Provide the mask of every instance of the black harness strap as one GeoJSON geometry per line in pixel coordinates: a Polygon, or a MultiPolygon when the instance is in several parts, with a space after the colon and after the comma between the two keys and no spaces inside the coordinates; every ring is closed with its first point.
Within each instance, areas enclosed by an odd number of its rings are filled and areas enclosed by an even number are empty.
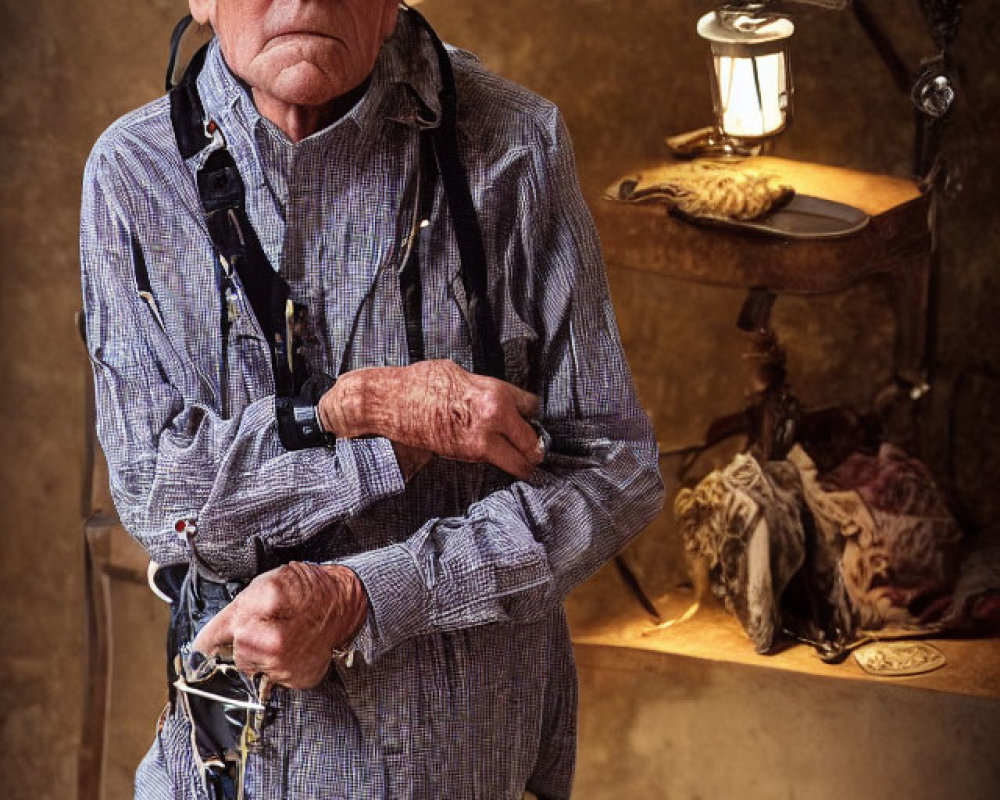
{"type": "MultiPolygon", "coordinates": [[[[211,152],[197,173],[197,184],[208,230],[224,271],[223,280],[224,310],[227,292],[236,289],[230,277],[236,272],[271,351],[276,393],[278,397],[294,396],[306,379],[304,361],[292,346],[291,331],[295,310],[291,303],[289,286],[272,267],[246,212],[245,187],[229,148],[224,146],[211,152]]],[[[196,84],[197,75],[203,64],[206,52],[204,47],[195,57],[180,83],[170,91],[171,119],[181,156],[188,158],[200,152],[209,145],[215,132],[206,121],[196,84]]]]}
{"type": "Polygon", "coordinates": [[[476,372],[500,379],[505,377],[503,352],[490,308],[487,281],[488,269],[480,224],[473,201],[466,171],[460,156],[457,123],[458,100],[456,83],[450,57],[445,46],[425,18],[411,7],[407,11],[425,31],[435,47],[442,86],[439,95],[441,106],[441,118],[438,126],[428,130],[447,202],[460,255],[462,279],[468,304],[469,330],[476,372]]]}
{"type": "Polygon", "coordinates": [[[272,266],[246,213],[244,185],[230,151],[224,148],[212,152],[197,175],[199,192],[206,214],[206,224],[224,267],[236,272],[260,326],[270,345],[276,392],[277,397],[289,397],[297,395],[307,377],[304,359],[295,347],[292,329],[297,308],[290,302],[290,287],[272,266]]]}
{"type": "Polygon", "coordinates": [[[425,220],[429,218],[433,208],[435,187],[439,179],[431,139],[425,134],[420,134],[419,177],[413,218],[407,244],[407,253],[399,276],[410,362],[414,363],[426,359],[422,321],[422,294],[419,240],[420,232],[425,220]]]}

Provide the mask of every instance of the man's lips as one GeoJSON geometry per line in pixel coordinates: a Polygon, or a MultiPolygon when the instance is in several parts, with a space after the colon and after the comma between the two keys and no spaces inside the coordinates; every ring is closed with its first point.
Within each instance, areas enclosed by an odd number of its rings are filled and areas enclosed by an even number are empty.
{"type": "Polygon", "coordinates": [[[337,37],[314,31],[288,31],[276,35],[269,38],[263,49],[264,51],[287,44],[298,43],[311,40],[332,41],[336,41],[337,37]]]}

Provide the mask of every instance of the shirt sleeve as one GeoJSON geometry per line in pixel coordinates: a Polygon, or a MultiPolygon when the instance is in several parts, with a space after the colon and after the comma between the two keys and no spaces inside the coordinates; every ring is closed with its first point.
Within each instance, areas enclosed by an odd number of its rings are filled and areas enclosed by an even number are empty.
{"type": "Polygon", "coordinates": [[[175,530],[178,523],[196,526],[195,545],[202,560],[226,579],[249,578],[256,574],[256,535],[265,546],[281,546],[287,541],[299,542],[333,523],[359,513],[378,499],[404,491],[404,486],[390,442],[382,438],[336,442],[335,447],[286,452],[277,434],[273,396],[260,398],[225,418],[209,398],[189,388],[209,381],[190,377],[200,366],[178,354],[157,321],[156,310],[141,297],[134,270],[134,232],[125,198],[127,191],[115,177],[113,160],[94,151],[85,171],[81,217],[82,285],[88,349],[94,372],[98,434],[108,461],[111,493],[125,528],[141,543],[156,562],[173,563],[188,558],[188,550],[175,530]]]}
{"type": "Polygon", "coordinates": [[[530,274],[531,298],[542,340],[539,359],[542,369],[542,422],[553,436],[553,456],[526,480],[514,482],[474,503],[463,517],[431,519],[403,543],[354,555],[338,562],[354,570],[366,588],[370,603],[369,617],[355,645],[369,663],[408,637],[491,623],[531,620],[552,611],[576,585],[590,575],[648,523],[662,507],[664,490],[658,467],[658,450],[649,420],[638,403],[612,309],[597,236],[577,181],[572,151],[562,119],[553,111],[552,134],[526,161],[516,200],[522,219],[503,249],[506,269],[530,274]]]}

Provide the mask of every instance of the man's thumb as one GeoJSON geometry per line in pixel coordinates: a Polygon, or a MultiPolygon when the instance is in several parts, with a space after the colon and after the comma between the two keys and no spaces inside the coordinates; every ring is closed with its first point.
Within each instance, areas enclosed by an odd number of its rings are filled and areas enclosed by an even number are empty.
{"type": "Polygon", "coordinates": [[[193,649],[207,656],[215,654],[221,651],[230,653],[233,640],[233,617],[235,604],[232,603],[225,607],[203,627],[192,644],[193,649]]]}
{"type": "Polygon", "coordinates": [[[521,389],[513,384],[509,384],[514,396],[516,408],[521,415],[526,418],[537,418],[540,412],[540,398],[536,395],[521,389]]]}

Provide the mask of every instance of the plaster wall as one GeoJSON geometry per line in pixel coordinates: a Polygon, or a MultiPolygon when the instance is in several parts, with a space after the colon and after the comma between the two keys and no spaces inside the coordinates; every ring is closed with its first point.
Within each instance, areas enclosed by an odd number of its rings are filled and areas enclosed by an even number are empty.
{"type": "MultiPolygon", "coordinates": [[[[180,0],[123,3],[112,0],[1,0],[0,5],[0,305],[0,487],[5,525],[0,533],[0,676],[0,790],[8,799],[73,797],[82,690],[83,599],[80,506],[85,362],[73,319],[79,300],[76,234],[81,170],[91,143],[114,118],[160,93],[167,36],[185,6],[180,0]]],[[[491,68],[548,96],[561,105],[574,138],[582,184],[591,200],[629,165],[660,155],[663,135],[703,126],[710,114],[702,48],[691,32],[695,21],[711,4],[694,0],[506,0],[427,0],[422,7],[447,39],[479,53],[491,68]]],[[[996,206],[999,75],[989,55],[1000,31],[988,1],[969,2],[958,46],[961,98],[946,146],[956,170],[951,195],[942,201],[942,259],[939,379],[925,408],[925,429],[933,466],[945,469],[944,427],[951,386],[956,386],[957,475],[972,513],[983,524],[996,517],[1000,500],[992,487],[998,475],[996,373],[1000,365],[996,206]]],[[[796,120],[775,146],[774,154],[897,174],[909,172],[912,114],[850,16],[805,9],[795,17],[796,120]]],[[[638,369],[643,396],[666,443],[699,437],[708,419],[741,403],[742,386],[720,366],[735,363],[732,327],[740,300],[739,294],[682,285],[649,287],[633,275],[611,276],[627,346],[638,369]]],[[[833,298],[779,301],[775,320],[790,350],[792,381],[806,403],[837,401],[867,402],[888,378],[891,332],[885,295],[875,285],[833,298]]],[[[912,64],[932,51],[914,0],[879,0],[877,11],[912,64]]],[[[668,522],[662,521],[633,545],[655,587],[681,578],[668,522]]],[[[593,613],[603,596],[621,599],[614,575],[602,573],[578,613],[593,613]]],[[[677,725],[700,712],[692,706],[678,709],[677,725]]],[[[151,657],[153,681],[160,681],[158,652],[151,657]]],[[[125,591],[118,598],[130,608],[139,600],[125,591]]],[[[584,735],[615,736],[590,725],[584,735]]]]}
{"type": "Polygon", "coordinates": [[[637,652],[613,654],[586,647],[576,649],[581,683],[580,762],[576,773],[575,798],[652,798],[670,800],[837,800],[841,798],[888,798],[990,800],[1000,791],[1000,768],[990,755],[1000,734],[999,701],[956,696],[894,684],[840,680],[678,656],[664,659],[637,652]]]}

